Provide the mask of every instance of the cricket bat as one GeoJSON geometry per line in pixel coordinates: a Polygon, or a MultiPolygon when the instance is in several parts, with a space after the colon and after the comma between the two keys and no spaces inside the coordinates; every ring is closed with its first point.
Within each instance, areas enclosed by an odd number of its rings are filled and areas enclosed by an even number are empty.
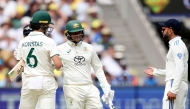
{"type": "Polygon", "coordinates": [[[10,78],[11,81],[13,81],[19,74],[23,72],[24,68],[24,65],[25,63],[23,59],[21,59],[16,65],[15,67],[14,65],[14,67],[8,74],[10,78]]]}

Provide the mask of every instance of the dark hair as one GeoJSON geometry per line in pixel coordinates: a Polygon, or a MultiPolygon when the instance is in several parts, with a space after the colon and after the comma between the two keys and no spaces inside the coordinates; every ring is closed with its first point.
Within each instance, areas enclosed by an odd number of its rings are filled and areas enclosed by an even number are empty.
{"type": "Polygon", "coordinates": [[[42,29],[44,34],[48,35],[49,34],[53,31],[53,28],[51,26],[51,31],[47,31],[47,29],[50,27],[48,25],[50,24],[42,23],[34,23],[30,22],[30,28],[33,30],[39,30],[41,28],[42,29]]]}
{"type": "Polygon", "coordinates": [[[41,25],[40,23],[34,23],[30,22],[30,28],[33,30],[39,30],[41,25]]]}

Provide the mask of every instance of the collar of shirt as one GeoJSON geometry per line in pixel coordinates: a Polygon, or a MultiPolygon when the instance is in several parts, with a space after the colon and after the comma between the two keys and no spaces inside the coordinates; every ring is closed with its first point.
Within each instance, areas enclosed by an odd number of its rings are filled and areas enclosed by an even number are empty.
{"type": "Polygon", "coordinates": [[[170,40],[169,43],[169,47],[177,40],[182,38],[180,36],[176,36],[176,37],[170,40]]]}
{"type": "Polygon", "coordinates": [[[31,31],[33,32],[30,32],[28,36],[36,36],[40,35],[45,36],[42,32],[35,31],[31,31]]]}
{"type": "MultiPolygon", "coordinates": [[[[72,47],[74,47],[75,45],[75,43],[71,41],[68,40],[67,43],[72,47]]],[[[79,43],[78,42],[76,46],[80,46],[81,46],[82,42],[81,40],[79,43]]]]}

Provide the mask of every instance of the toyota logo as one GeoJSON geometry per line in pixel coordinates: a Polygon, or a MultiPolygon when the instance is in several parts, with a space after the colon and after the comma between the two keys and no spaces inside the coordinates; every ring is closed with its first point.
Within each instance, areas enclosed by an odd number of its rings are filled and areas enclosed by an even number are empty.
{"type": "Polygon", "coordinates": [[[85,61],[85,58],[82,56],[76,56],[75,55],[74,60],[76,63],[81,63],[85,61]]]}

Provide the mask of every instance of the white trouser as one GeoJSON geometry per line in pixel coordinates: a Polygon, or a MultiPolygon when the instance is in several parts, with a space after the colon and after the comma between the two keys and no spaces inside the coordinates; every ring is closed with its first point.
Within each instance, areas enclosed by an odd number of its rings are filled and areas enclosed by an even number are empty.
{"type": "Polygon", "coordinates": [[[172,86],[173,80],[170,80],[166,82],[165,90],[163,100],[162,99],[163,103],[162,109],[185,109],[185,105],[188,91],[188,84],[186,82],[182,81],[178,92],[175,100],[171,101],[168,100],[167,94],[171,88],[172,86]]]}
{"type": "Polygon", "coordinates": [[[90,84],[86,85],[63,85],[65,99],[66,101],[67,109],[103,109],[103,108],[100,98],[100,93],[97,87],[96,88],[93,84],[90,84]]]}
{"type": "Polygon", "coordinates": [[[20,104],[19,109],[35,109],[37,102],[38,104],[38,108],[36,109],[55,109],[55,101],[56,91],[57,87],[58,87],[54,77],[52,76],[44,76],[43,81],[43,88],[41,90],[29,89],[29,85],[30,77],[26,77],[23,84],[21,92],[20,104]]]}

